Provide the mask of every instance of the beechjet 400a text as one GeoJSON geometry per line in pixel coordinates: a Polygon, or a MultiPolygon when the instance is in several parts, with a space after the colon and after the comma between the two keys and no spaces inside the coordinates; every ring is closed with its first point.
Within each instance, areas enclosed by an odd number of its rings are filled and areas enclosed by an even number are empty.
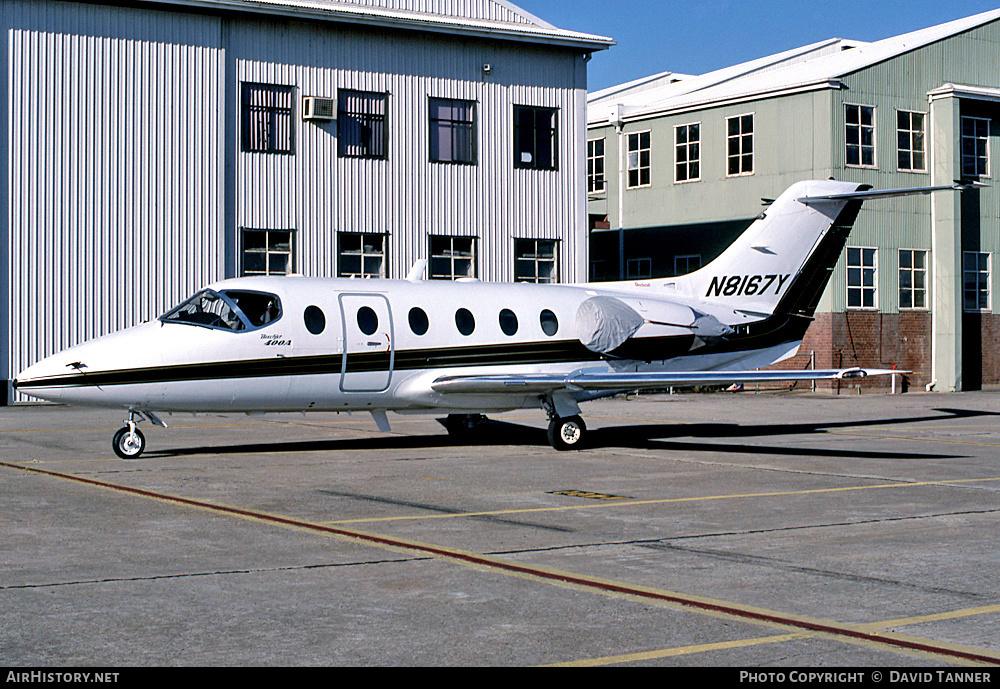
{"type": "Polygon", "coordinates": [[[873,192],[867,185],[829,180],[798,182],[776,199],[727,250],[701,270],[672,278],[574,285],[427,281],[420,265],[406,280],[367,280],[273,277],[227,279],[208,286],[156,320],[89,341],[42,360],[18,374],[13,386],[22,393],[51,402],[127,409],[127,424],[114,435],[114,451],[123,458],[140,456],[146,441],[135,423],[143,418],[162,425],[157,412],[369,411],[382,431],[390,429],[386,413],[446,413],[449,433],[473,433],[484,414],[523,408],[543,408],[549,417],[548,438],[557,450],[581,447],[587,434],[578,404],[624,391],[676,386],[833,379],[892,373],[886,370],[758,370],[796,353],[864,200],[968,188],[968,184],[873,192]]]}

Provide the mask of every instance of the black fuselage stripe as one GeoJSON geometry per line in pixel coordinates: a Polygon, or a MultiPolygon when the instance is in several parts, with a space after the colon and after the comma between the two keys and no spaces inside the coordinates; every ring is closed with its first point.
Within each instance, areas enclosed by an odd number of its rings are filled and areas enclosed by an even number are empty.
{"type": "Polygon", "coordinates": [[[473,346],[348,353],[346,368],[342,354],[293,356],[164,366],[94,372],[83,371],[41,379],[15,381],[17,386],[35,389],[109,386],[332,374],[395,371],[405,371],[519,364],[530,365],[595,362],[609,358],[645,361],[654,361],[686,356],[760,349],[801,339],[810,319],[785,316],[767,318],[755,331],[722,339],[715,343],[692,348],[693,337],[689,335],[647,338],[629,341],[609,356],[590,351],[577,340],[562,340],[473,346]]]}

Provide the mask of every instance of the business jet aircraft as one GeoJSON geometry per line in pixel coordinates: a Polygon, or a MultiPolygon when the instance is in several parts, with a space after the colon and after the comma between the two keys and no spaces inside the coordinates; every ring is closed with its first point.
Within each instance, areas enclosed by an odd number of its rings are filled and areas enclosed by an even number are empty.
{"type": "Polygon", "coordinates": [[[581,447],[585,434],[579,403],[623,391],[674,386],[849,378],[892,373],[885,370],[852,369],[797,371],[757,370],[795,354],[864,200],[969,187],[964,185],[872,192],[867,185],[830,180],[798,182],[776,199],[726,251],[699,271],[671,278],[575,285],[425,281],[418,266],[406,280],[366,280],[271,277],[229,279],[211,284],[158,319],[78,345],[38,362],[17,375],[14,387],[27,395],[55,402],[127,409],[127,425],[114,434],[113,449],[122,458],[137,458],[146,446],[137,419],[163,425],[156,412],[233,412],[323,410],[370,412],[381,431],[389,430],[386,410],[402,413],[446,412],[449,433],[472,433],[487,412],[542,407],[549,417],[548,441],[558,450],[581,447]]]}

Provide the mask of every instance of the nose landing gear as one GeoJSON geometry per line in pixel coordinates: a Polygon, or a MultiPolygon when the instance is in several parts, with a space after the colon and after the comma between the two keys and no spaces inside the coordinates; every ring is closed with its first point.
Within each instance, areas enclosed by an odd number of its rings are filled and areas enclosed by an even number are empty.
{"type": "Polygon", "coordinates": [[[136,416],[147,419],[156,425],[166,428],[166,424],[151,412],[146,412],[130,409],[128,418],[125,422],[126,426],[118,430],[113,436],[112,445],[115,454],[122,459],[135,459],[141,455],[145,447],[145,438],[143,434],[137,427],[136,416]]]}
{"type": "Polygon", "coordinates": [[[132,459],[136,458],[143,452],[145,445],[145,438],[141,431],[137,429],[134,421],[128,421],[129,425],[118,430],[115,434],[112,441],[112,445],[116,455],[123,459],[132,459]]]}

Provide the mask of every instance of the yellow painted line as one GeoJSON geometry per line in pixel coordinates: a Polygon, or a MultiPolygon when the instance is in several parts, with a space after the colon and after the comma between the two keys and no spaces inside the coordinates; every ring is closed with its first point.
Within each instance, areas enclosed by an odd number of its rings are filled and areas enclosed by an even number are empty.
{"type": "Polygon", "coordinates": [[[772,643],[780,643],[816,637],[816,633],[809,632],[794,633],[706,644],[695,645],[652,651],[618,655],[548,664],[539,667],[596,667],[631,662],[638,662],[687,655],[755,646],[772,643]]]}
{"type": "Polygon", "coordinates": [[[828,431],[828,435],[833,435],[845,437],[853,437],[892,440],[902,440],[914,442],[924,442],[950,444],[967,445],[990,447],[1000,447],[1000,443],[992,443],[978,442],[960,439],[951,439],[931,438],[904,436],[880,435],[856,433],[850,433],[839,431],[828,431]]]}
{"type": "Polygon", "coordinates": [[[462,566],[605,595],[712,616],[718,616],[750,623],[804,633],[818,633],[852,643],[872,643],[904,653],[928,653],[953,662],[1000,665],[1000,656],[987,650],[953,645],[894,633],[865,630],[857,626],[691,595],[574,573],[465,550],[421,542],[415,540],[329,526],[307,520],[162,493],[152,490],[120,485],[104,480],[0,461],[0,466],[38,475],[213,513],[326,536],[344,541],[451,562],[462,566]]]}
{"type": "MultiPolygon", "coordinates": [[[[540,667],[592,667],[644,661],[724,650],[749,647],[772,643],[780,643],[814,638],[827,635],[816,632],[797,632],[787,634],[679,647],[642,652],[584,659],[548,664],[540,667]]],[[[938,613],[857,625],[857,629],[872,632],[889,628],[919,624],[928,622],[958,619],[978,615],[1000,613],[1000,604],[938,613]]],[[[852,643],[869,648],[876,648],[881,645],[876,641],[853,640],[852,643]]],[[[920,657],[933,658],[934,654],[914,651],[913,655],[920,657]]],[[[969,647],[953,645],[954,651],[973,650],[969,647]]],[[[910,636],[903,638],[918,639],[910,636]]]]}
{"type": "Polygon", "coordinates": [[[948,612],[903,618],[864,625],[860,625],[860,628],[879,629],[894,627],[915,625],[930,622],[957,619],[978,615],[1000,613],[1000,605],[990,605],[974,608],[968,608],[948,612]]]}
{"type": "Polygon", "coordinates": [[[987,478],[941,480],[918,482],[898,482],[865,486],[851,486],[820,489],[734,494],[641,500],[596,501],[578,505],[495,510],[471,512],[352,519],[321,522],[330,525],[337,525],[361,523],[464,518],[471,517],[494,516],[629,507],[691,502],[701,502],[719,500],[748,499],[858,491],[920,487],[927,486],[1000,481],[1000,476],[987,478]]]}

